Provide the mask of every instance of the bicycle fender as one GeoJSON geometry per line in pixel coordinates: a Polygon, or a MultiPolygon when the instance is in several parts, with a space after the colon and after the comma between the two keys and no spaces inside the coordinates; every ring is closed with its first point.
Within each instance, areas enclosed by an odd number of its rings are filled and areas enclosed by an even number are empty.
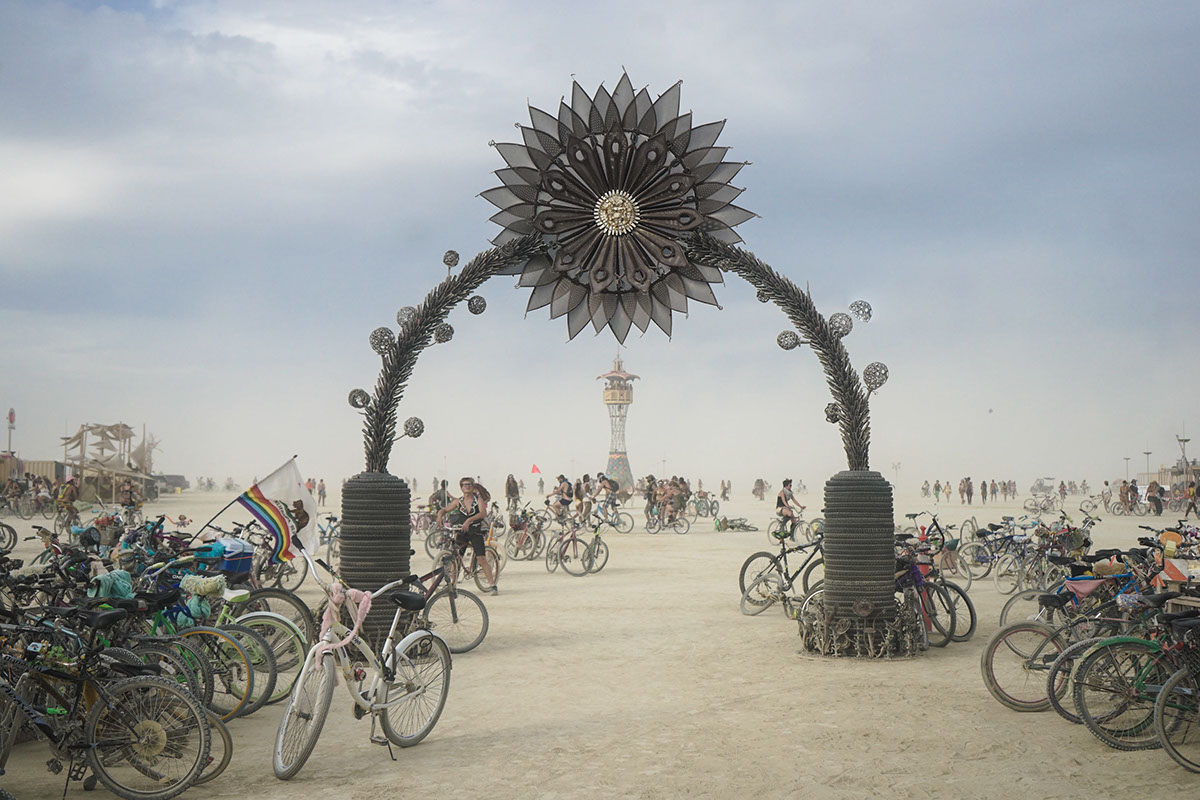
{"type": "MultiPolygon", "coordinates": [[[[449,652],[449,647],[442,636],[435,631],[420,629],[409,634],[396,644],[395,649],[396,653],[401,653],[418,640],[426,636],[431,636],[441,641],[447,648],[447,652],[449,652]]],[[[454,664],[452,656],[450,660],[451,670],[454,664]]]]}

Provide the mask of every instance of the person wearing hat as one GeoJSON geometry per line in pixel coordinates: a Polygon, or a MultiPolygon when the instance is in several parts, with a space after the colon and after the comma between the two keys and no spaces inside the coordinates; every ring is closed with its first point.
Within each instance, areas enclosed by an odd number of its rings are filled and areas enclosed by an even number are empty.
{"type": "Polygon", "coordinates": [[[66,514],[68,524],[73,525],[79,522],[78,510],[75,504],[79,497],[77,476],[72,475],[61,485],[57,498],[57,506],[60,512],[66,514]]]}
{"type": "Polygon", "coordinates": [[[572,485],[565,475],[559,474],[556,479],[554,488],[546,495],[547,499],[546,503],[556,518],[562,521],[569,507],[573,491],[572,485]]]}

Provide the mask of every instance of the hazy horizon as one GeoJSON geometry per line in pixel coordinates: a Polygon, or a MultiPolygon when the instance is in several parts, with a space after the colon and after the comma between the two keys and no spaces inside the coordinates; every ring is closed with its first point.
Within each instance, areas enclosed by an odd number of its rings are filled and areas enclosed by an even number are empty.
{"type": "MultiPolygon", "coordinates": [[[[297,452],[303,473],[336,481],[363,469],[360,418],[345,400],[352,387],[373,388],[379,365],[366,338],[444,278],[443,250],[456,249],[466,261],[500,231],[481,197],[503,163],[488,141],[515,141],[528,104],[553,110],[576,78],[587,90],[615,85],[623,70],[655,96],[682,78],[682,104],[700,122],[728,119],[721,140],[731,159],[753,162],[738,175],[739,204],[762,216],[738,227],[747,248],[811,292],[826,315],[864,298],[875,310],[846,340],[855,368],[886,362],[891,380],[872,399],[872,466],[909,491],[926,479],[1015,478],[1022,493],[1037,476],[1099,481],[1134,473],[1174,461],[1200,387],[1188,357],[1198,292],[1197,107],[1191,78],[1200,71],[1200,8],[1192,5],[1133,6],[1119,2],[842,4],[611,3],[595,8],[546,3],[222,2],[0,2],[0,176],[0,298],[8,344],[0,353],[0,405],[19,414],[12,445],[23,458],[62,458],[59,436],[85,422],[145,424],[163,443],[155,464],[164,472],[250,479],[297,452]]],[[[781,351],[773,340],[788,322],[735,275],[715,290],[723,310],[694,303],[668,339],[654,330],[619,347],[608,331],[567,342],[565,325],[540,309],[523,318],[528,295],[502,276],[483,286],[486,314],[453,313],[454,341],[430,348],[420,360],[399,412],[425,420],[425,436],[396,443],[390,471],[426,484],[432,471],[493,476],[603,469],[609,440],[599,381],[618,351],[638,380],[626,434],[634,474],[682,473],[746,490],[753,476],[802,478],[812,490],[845,464],[837,428],[823,420],[829,393],[811,351],[781,351]]]]}

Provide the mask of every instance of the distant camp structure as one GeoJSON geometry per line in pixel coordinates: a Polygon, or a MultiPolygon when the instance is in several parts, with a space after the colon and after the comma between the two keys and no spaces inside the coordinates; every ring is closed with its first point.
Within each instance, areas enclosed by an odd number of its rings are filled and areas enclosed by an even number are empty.
{"type": "Polygon", "coordinates": [[[152,435],[148,436],[143,425],[141,441],[135,445],[136,435],[132,427],[124,423],[108,424],[82,424],[74,435],[61,437],[63,444],[63,462],[67,464],[72,474],[79,475],[83,484],[82,494],[86,497],[94,496],[108,500],[114,499],[118,488],[125,479],[129,479],[137,485],[144,496],[152,497],[157,495],[157,484],[152,476],[154,451],[160,445],[152,435]]]}

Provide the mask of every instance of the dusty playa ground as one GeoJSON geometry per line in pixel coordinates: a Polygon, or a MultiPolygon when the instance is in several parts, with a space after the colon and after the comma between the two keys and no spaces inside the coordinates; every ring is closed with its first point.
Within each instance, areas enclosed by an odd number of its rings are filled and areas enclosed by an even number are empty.
{"type": "MultiPolygon", "coordinates": [[[[688,535],[608,534],[612,557],[602,574],[581,578],[547,574],[541,562],[508,563],[498,596],[485,598],[492,622],[488,637],[476,651],[455,658],[449,699],[439,724],[426,741],[389,759],[387,749],[368,743],[369,722],[352,719],[349,699],[340,685],[314,756],[296,778],[284,784],[273,777],[270,756],[281,707],[270,707],[230,725],[237,744],[233,765],[220,779],[186,792],[186,798],[345,798],[389,800],[399,796],[483,798],[582,797],[699,798],[862,797],[1049,798],[1109,797],[1131,790],[1142,796],[1195,797],[1200,780],[1157,751],[1117,753],[1052,713],[1020,714],[1004,709],[989,696],[980,677],[979,654],[995,627],[1002,601],[989,579],[971,589],[981,620],[974,640],[897,662],[834,661],[799,655],[796,626],[775,609],[755,618],[744,617],[738,609],[737,571],[747,554],[768,548],[765,533],[715,533],[701,521],[688,535]]],[[[33,742],[18,747],[0,784],[20,800],[60,797],[64,780],[45,771],[46,746],[33,742]]],[[[156,510],[204,519],[230,498],[216,493],[169,497],[156,510]]],[[[1134,544],[1139,523],[1156,524],[1153,518],[1106,519],[1099,528],[1097,545],[1134,544]]],[[[769,506],[739,497],[725,513],[746,516],[765,529],[769,506]]],[[[1015,510],[1016,506],[973,506],[982,523],[1015,510]]],[[[944,508],[943,522],[959,523],[967,513],[956,499],[944,508]]],[[[897,514],[926,508],[916,497],[898,503],[897,514]]],[[[72,784],[67,796],[85,797],[81,784],[72,784]]],[[[306,582],[304,594],[315,605],[314,586],[306,582]]],[[[819,508],[818,494],[801,499],[819,508]]]]}

